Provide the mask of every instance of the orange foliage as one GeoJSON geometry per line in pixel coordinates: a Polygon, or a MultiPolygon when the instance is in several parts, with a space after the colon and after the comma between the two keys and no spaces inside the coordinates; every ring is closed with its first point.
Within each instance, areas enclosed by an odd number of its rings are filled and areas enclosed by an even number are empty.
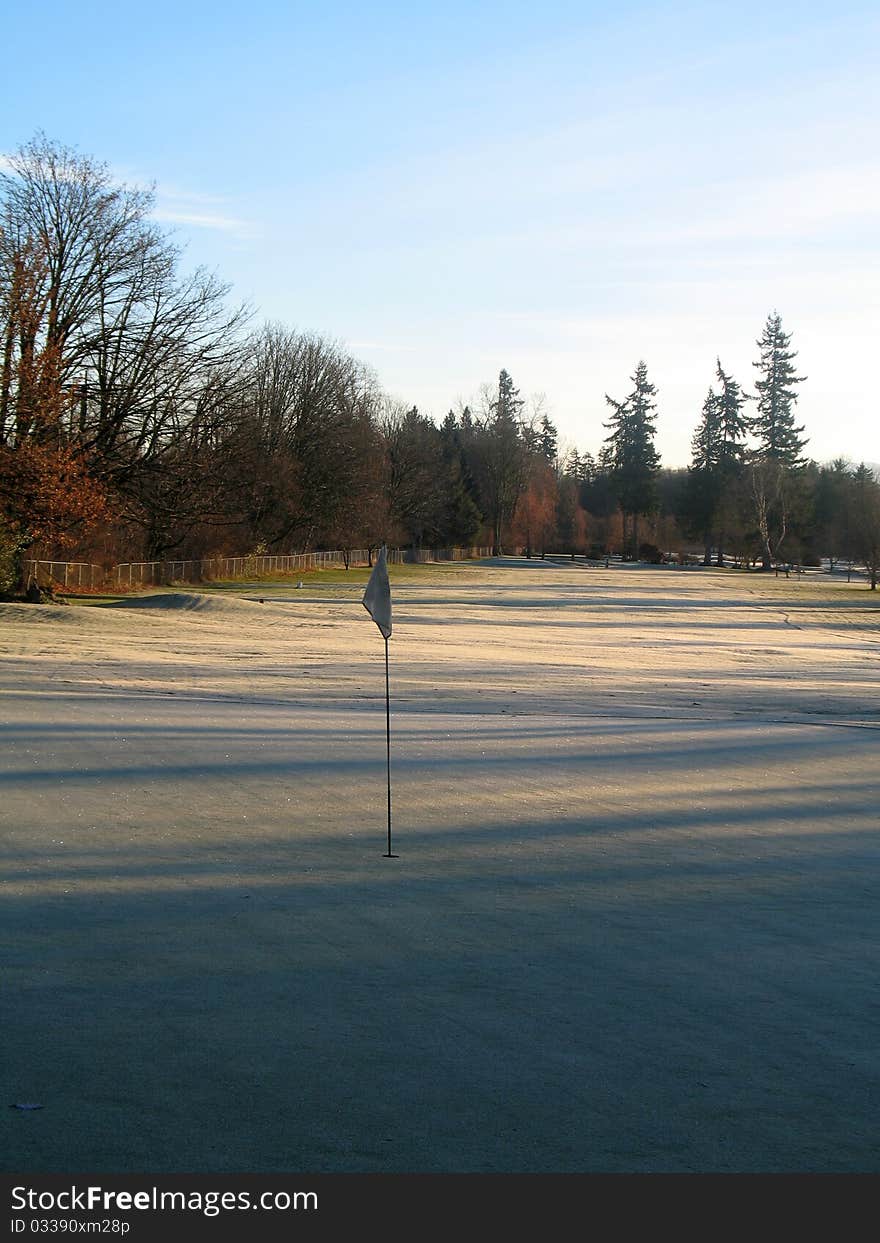
{"type": "Polygon", "coordinates": [[[21,549],[39,541],[48,544],[59,550],[73,546],[77,539],[111,517],[108,497],[102,485],[89,475],[81,459],[73,449],[63,444],[41,444],[32,439],[25,439],[14,446],[0,445],[0,516],[21,549]]]}
{"type": "Polygon", "coordinates": [[[84,535],[111,516],[105,488],[89,474],[79,449],[67,442],[64,427],[65,413],[69,413],[70,393],[63,390],[60,342],[47,338],[44,321],[49,305],[46,262],[39,247],[27,240],[7,254],[9,278],[0,310],[3,326],[3,355],[0,367],[0,520],[4,536],[20,552],[40,541],[59,551],[72,547],[84,535]]]}
{"type": "Polygon", "coordinates": [[[525,546],[530,554],[533,550],[544,551],[553,540],[556,524],[556,506],[558,495],[557,483],[551,469],[544,465],[535,468],[527,489],[518,504],[513,529],[515,541],[525,546]]]}

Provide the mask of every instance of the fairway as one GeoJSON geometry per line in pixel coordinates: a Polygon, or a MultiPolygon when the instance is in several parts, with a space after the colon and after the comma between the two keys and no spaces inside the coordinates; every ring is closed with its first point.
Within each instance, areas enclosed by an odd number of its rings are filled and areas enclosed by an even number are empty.
{"type": "Polygon", "coordinates": [[[385,859],[384,643],[360,603],[364,580],[270,584],[220,591],[166,591],[104,607],[0,605],[3,1101],[43,1107],[0,1110],[3,1170],[43,1172],[861,1172],[877,1170],[880,1132],[878,883],[880,879],[880,608],[863,583],[691,569],[608,568],[512,560],[390,571],[394,613],[391,662],[394,860],[385,859]]]}

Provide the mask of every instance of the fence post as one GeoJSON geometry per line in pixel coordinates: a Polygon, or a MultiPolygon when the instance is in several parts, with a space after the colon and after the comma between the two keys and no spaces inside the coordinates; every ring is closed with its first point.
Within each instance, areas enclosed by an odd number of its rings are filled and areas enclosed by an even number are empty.
{"type": "MultiPolygon", "coordinates": [[[[100,581],[123,585],[124,571],[128,569],[128,587],[132,587],[136,579],[139,584],[169,581],[202,581],[207,578],[244,576],[248,565],[257,573],[293,571],[345,565],[345,550],[316,550],[298,554],[266,555],[163,562],[119,563],[107,571],[91,563],[40,562],[29,560],[23,563],[38,578],[41,565],[45,565],[51,580],[54,568],[64,566],[64,583],[68,585],[70,567],[77,570],[77,580],[81,585],[83,564],[88,564],[90,585],[94,585],[96,571],[100,581]]],[[[435,561],[460,561],[491,556],[491,549],[475,546],[438,549],[395,548],[388,551],[389,564],[425,564],[435,561]]],[[[369,549],[352,549],[349,555],[350,565],[369,564],[369,549]]]]}

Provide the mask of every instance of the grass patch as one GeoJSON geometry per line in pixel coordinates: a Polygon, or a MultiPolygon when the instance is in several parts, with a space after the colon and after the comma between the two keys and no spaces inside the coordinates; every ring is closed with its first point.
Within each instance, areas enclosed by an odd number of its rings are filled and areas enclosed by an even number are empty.
{"type": "MultiPolygon", "coordinates": [[[[176,582],[116,592],[111,591],[82,593],[75,591],[57,593],[66,603],[80,605],[105,605],[139,596],[184,592],[203,594],[253,595],[257,591],[269,597],[275,591],[287,593],[301,581],[304,589],[350,587],[363,591],[372,572],[371,567],[359,566],[346,570],[340,566],[275,574],[254,578],[244,577],[204,581],[200,583],[176,582]]],[[[389,565],[389,579],[392,584],[403,582],[434,582],[482,563],[476,561],[417,564],[410,563],[389,565]]]]}
{"type": "MultiPolygon", "coordinates": [[[[181,588],[208,593],[246,591],[251,592],[256,589],[281,588],[287,590],[301,581],[304,587],[327,586],[352,586],[365,587],[372,572],[371,567],[359,566],[346,570],[341,567],[332,567],[263,576],[259,578],[216,580],[197,585],[181,583],[181,588]]],[[[390,582],[429,582],[460,572],[463,568],[478,566],[478,561],[417,564],[394,564],[388,566],[390,582]]]]}

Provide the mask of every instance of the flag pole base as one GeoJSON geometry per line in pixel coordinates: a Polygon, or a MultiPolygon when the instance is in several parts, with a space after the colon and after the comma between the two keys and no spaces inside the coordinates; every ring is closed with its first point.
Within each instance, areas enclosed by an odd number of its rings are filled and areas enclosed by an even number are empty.
{"type": "Polygon", "coordinates": [[[400,856],[396,854],[388,853],[386,853],[381,857],[386,858],[399,858],[400,856]]]}

